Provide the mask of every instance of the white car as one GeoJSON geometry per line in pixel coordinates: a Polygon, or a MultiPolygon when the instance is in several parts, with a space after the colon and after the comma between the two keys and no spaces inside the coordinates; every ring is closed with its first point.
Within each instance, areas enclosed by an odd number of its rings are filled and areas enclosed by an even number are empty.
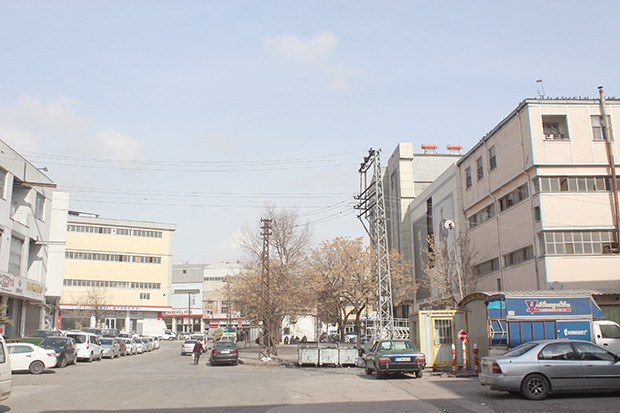
{"type": "Polygon", "coordinates": [[[137,347],[138,347],[134,339],[130,338],[122,338],[123,339],[126,345],[126,355],[133,355],[137,354],[137,347]]]}
{"type": "Polygon", "coordinates": [[[10,359],[12,371],[29,371],[33,374],[41,374],[45,369],[49,369],[56,366],[57,360],[54,350],[44,349],[36,345],[28,343],[7,343],[7,348],[10,359]]]}
{"type": "Polygon", "coordinates": [[[146,352],[146,345],[142,340],[141,338],[135,338],[133,339],[136,344],[136,353],[138,354],[142,354],[146,352]]]}
{"type": "Polygon", "coordinates": [[[82,360],[86,360],[90,362],[94,360],[101,360],[103,356],[101,346],[99,343],[99,337],[93,333],[72,331],[65,333],[66,336],[74,339],[78,353],[78,359],[82,360]]]}
{"type": "Polygon", "coordinates": [[[154,347],[154,349],[159,349],[160,347],[160,339],[157,337],[151,337],[153,341],[154,347]]]}

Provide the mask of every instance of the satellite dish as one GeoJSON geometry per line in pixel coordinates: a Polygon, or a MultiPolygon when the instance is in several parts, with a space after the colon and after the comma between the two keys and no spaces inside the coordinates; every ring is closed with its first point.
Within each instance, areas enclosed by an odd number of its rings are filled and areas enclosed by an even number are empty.
{"type": "Polygon", "coordinates": [[[554,281],[551,285],[551,289],[554,290],[561,290],[563,286],[562,285],[559,281],[554,281]]]}
{"type": "Polygon", "coordinates": [[[451,220],[446,220],[444,223],[444,228],[448,230],[453,230],[455,226],[455,223],[451,220]]]}

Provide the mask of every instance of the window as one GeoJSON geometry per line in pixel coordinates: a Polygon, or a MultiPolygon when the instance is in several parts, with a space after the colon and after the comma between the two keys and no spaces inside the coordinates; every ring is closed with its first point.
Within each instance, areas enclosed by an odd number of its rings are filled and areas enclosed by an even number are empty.
{"type": "Polygon", "coordinates": [[[0,168],[0,198],[6,199],[5,193],[6,181],[7,173],[4,169],[0,168]]]}
{"type": "Polygon", "coordinates": [[[614,242],[612,231],[549,231],[539,234],[539,241],[543,255],[587,255],[610,254],[619,254],[618,243],[614,242]]]}
{"type": "Polygon", "coordinates": [[[495,204],[491,203],[486,207],[469,217],[468,222],[470,230],[496,216],[495,215],[495,204]]]}
{"type": "Polygon", "coordinates": [[[616,362],[616,356],[613,354],[600,347],[590,343],[584,341],[583,343],[574,343],[574,347],[576,348],[578,354],[578,358],[582,360],[601,360],[609,362],[616,362]]]}
{"type": "Polygon", "coordinates": [[[562,115],[547,115],[542,117],[542,121],[544,140],[569,140],[567,121],[566,116],[562,115]]]}
{"type": "Polygon", "coordinates": [[[480,181],[484,176],[483,162],[482,157],[478,157],[476,160],[477,178],[478,181],[480,181]]]}
{"type": "Polygon", "coordinates": [[[535,207],[534,208],[534,218],[535,222],[539,222],[541,221],[541,217],[540,208],[541,207],[537,206],[535,207]]]}
{"type": "Polygon", "coordinates": [[[23,244],[23,240],[13,237],[11,237],[10,249],[9,258],[9,265],[8,272],[13,275],[20,276],[21,274],[21,265],[23,244]]]}
{"type": "Polygon", "coordinates": [[[521,263],[532,260],[534,257],[533,250],[533,246],[529,244],[529,246],[522,248],[504,255],[503,257],[504,261],[504,267],[510,267],[521,263]]]}
{"type": "Polygon", "coordinates": [[[472,182],[471,167],[467,167],[465,170],[465,183],[466,189],[468,189],[472,187],[472,182]]]}
{"type": "Polygon", "coordinates": [[[141,300],[150,300],[150,293],[140,293],[139,298],[141,300]]]}
{"type": "Polygon", "coordinates": [[[554,192],[603,192],[611,190],[611,181],[609,177],[603,176],[560,176],[556,177],[540,177],[534,180],[535,187],[537,191],[545,193],[554,192]]]}
{"type": "Polygon", "coordinates": [[[577,360],[577,356],[576,356],[570,343],[556,343],[546,346],[539,354],[537,359],[544,360],[577,360]]]}
{"type": "Polygon", "coordinates": [[[527,184],[524,184],[502,197],[498,200],[500,211],[506,210],[528,198],[528,189],[527,184]]]}
{"type": "MultiPolygon", "coordinates": [[[[593,140],[597,141],[596,140],[600,141],[604,140],[603,126],[601,120],[602,122],[602,115],[591,115],[591,122],[592,126],[593,140]]],[[[607,115],[607,130],[610,131],[611,119],[609,115],[607,115]]]]}
{"type": "Polygon", "coordinates": [[[493,146],[488,150],[489,156],[489,170],[491,171],[497,168],[496,158],[495,147],[493,146]]]}
{"type": "Polygon", "coordinates": [[[473,266],[472,269],[474,275],[482,275],[493,272],[499,270],[499,258],[495,258],[473,266]]]}
{"type": "Polygon", "coordinates": [[[34,214],[36,218],[42,221],[44,217],[45,197],[41,194],[37,192],[35,194],[35,205],[34,214]]]}

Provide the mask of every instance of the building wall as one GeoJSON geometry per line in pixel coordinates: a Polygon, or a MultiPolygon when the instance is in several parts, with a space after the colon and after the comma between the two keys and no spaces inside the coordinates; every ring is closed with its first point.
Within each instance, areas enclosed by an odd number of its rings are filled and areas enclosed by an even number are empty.
{"type": "MultiPolygon", "coordinates": [[[[45,294],[48,286],[48,269],[50,233],[52,218],[52,202],[55,185],[51,179],[2,141],[0,143],[0,306],[7,306],[6,315],[14,324],[1,326],[4,336],[19,336],[28,335],[33,330],[44,326],[47,306],[45,294]]],[[[52,281],[48,288],[56,288],[52,281]]]]}
{"type": "MultiPolygon", "coordinates": [[[[594,140],[592,115],[600,115],[599,101],[570,99],[566,100],[525,100],[458,162],[464,211],[468,220],[491,203],[495,206],[495,216],[468,230],[479,252],[476,259],[479,264],[496,259],[498,267],[481,275],[481,290],[531,290],[555,288],[620,288],[620,255],[597,252],[585,254],[565,253],[556,254],[546,250],[541,237],[580,233],[597,233],[591,237],[614,233],[613,208],[611,191],[566,190],[567,178],[584,180],[610,176],[604,140],[594,140]],[[526,186],[527,194],[502,211],[501,199],[522,186],[526,186]],[[533,255],[524,261],[514,264],[507,261],[521,250],[530,247],[533,255]],[[557,121],[563,134],[562,139],[552,139],[547,126],[557,121]],[[541,183],[564,179],[564,189],[541,189],[541,183]],[[482,159],[484,176],[478,181],[476,159],[482,159]],[[489,150],[494,147],[497,166],[491,171],[489,150]],[[472,174],[471,187],[467,188],[467,168],[472,174]]],[[[620,123],[620,102],[613,100],[606,103],[613,136],[613,126],[620,123]]],[[[616,140],[611,142],[616,161],[620,149],[616,140]]],[[[573,242],[562,239],[560,248],[573,248],[573,242]]]]}
{"type": "MultiPolygon", "coordinates": [[[[132,221],[100,218],[96,216],[69,214],[66,247],[65,278],[61,306],[63,313],[64,328],[71,328],[71,315],[75,316],[78,308],[87,304],[84,296],[95,289],[105,296],[106,308],[105,318],[113,319],[116,328],[131,330],[136,330],[136,319],[151,318],[155,314],[160,319],[162,312],[169,310],[172,234],[175,229],[174,225],[149,222],[132,221]],[[153,233],[161,234],[161,237],[145,236],[153,233]]],[[[105,320],[95,320],[91,318],[90,325],[96,323],[101,325],[105,320]]]]}

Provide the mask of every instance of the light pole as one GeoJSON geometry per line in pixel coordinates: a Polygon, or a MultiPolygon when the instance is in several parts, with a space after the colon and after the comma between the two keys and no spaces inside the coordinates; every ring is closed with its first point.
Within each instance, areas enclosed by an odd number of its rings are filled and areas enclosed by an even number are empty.
{"type": "Polygon", "coordinates": [[[193,324],[191,318],[191,296],[194,294],[199,294],[201,290],[197,289],[176,289],[178,290],[174,290],[174,294],[187,294],[188,296],[188,319],[189,327],[187,328],[191,331],[187,331],[191,334],[193,329],[193,324]]]}

